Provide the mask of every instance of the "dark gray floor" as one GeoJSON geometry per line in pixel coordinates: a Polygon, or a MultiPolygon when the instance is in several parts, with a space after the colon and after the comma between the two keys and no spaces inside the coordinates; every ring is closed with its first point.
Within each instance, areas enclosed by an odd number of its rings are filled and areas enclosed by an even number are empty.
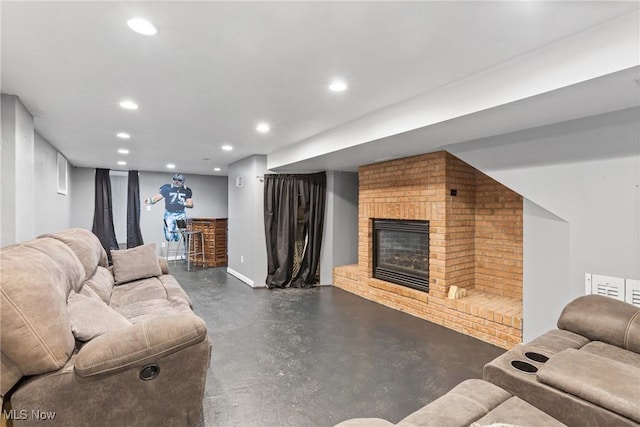
{"type": "Polygon", "coordinates": [[[245,427],[262,426],[327,427],[352,417],[381,417],[395,423],[441,395],[465,378],[481,378],[483,364],[503,353],[502,349],[403,313],[366,300],[337,288],[329,287],[278,290],[254,289],[226,273],[226,268],[199,269],[188,272],[179,265],[171,270],[192,299],[195,312],[206,321],[213,348],[203,407],[204,427],[245,427]]]}

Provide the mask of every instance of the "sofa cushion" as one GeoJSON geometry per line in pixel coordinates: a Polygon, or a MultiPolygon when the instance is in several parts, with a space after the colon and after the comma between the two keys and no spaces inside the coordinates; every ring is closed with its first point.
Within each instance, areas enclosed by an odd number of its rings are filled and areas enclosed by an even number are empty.
{"type": "Polygon", "coordinates": [[[590,353],[573,349],[566,349],[548,360],[539,370],[536,378],[541,382],[616,413],[640,423],[640,386],[640,369],[635,367],[590,353]]]}
{"type": "Polygon", "coordinates": [[[157,298],[159,299],[154,299],[135,302],[122,306],[118,306],[115,310],[126,318],[130,322],[134,324],[140,323],[146,320],[161,317],[169,316],[180,313],[192,313],[191,308],[187,305],[170,301],[165,298],[157,298]]]}
{"type": "Polygon", "coordinates": [[[449,392],[403,419],[398,425],[402,427],[430,427],[453,426],[469,426],[473,421],[477,420],[491,411],[503,402],[511,397],[510,393],[488,382],[477,379],[470,379],[464,381],[456,386],[449,392]]]}
{"type": "Polygon", "coordinates": [[[95,274],[88,280],[84,282],[83,288],[88,287],[92,289],[106,304],[109,304],[114,284],[114,279],[110,270],[100,265],[96,270],[95,274]]]}
{"type": "Polygon", "coordinates": [[[77,340],[85,342],[110,331],[130,326],[131,324],[125,317],[118,313],[108,306],[101,300],[84,295],[71,292],[67,302],[67,306],[69,311],[70,323],[73,334],[77,340]]]}
{"type": "Polygon", "coordinates": [[[471,427],[505,426],[532,427],[566,427],[566,425],[517,397],[512,397],[487,414],[471,425],[471,427]]]}
{"type": "Polygon", "coordinates": [[[113,272],[116,286],[118,285],[140,279],[158,276],[162,274],[161,268],[156,253],[155,244],[147,244],[130,249],[122,250],[112,250],[111,254],[113,266],[113,272]]]}
{"type": "Polygon", "coordinates": [[[640,353],[640,308],[625,302],[601,295],[592,294],[577,298],[565,306],[558,320],[557,324],[559,329],[568,330],[583,336],[593,341],[600,341],[635,352],[640,353]]]}
{"type": "MultiPolygon", "coordinates": [[[[75,372],[82,377],[87,377],[109,373],[113,373],[129,369],[133,366],[139,366],[177,352],[207,339],[207,330],[204,321],[192,313],[187,314],[168,316],[148,320],[140,324],[134,325],[129,329],[116,331],[112,334],[106,334],[91,341],[81,348],[76,359],[75,372]]],[[[188,368],[184,373],[188,376],[190,372],[188,368]]]]}
{"type": "Polygon", "coordinates": [[[589,339],[575,333],[569,331],[556,329],[547,332],[537,337],[526,344],[526,349],[525,346],[520,347],[526,351],[532,350],[548,356],[559,352],[569,348],[579,349],[590,342],[589,339]]]}
{"type": "Polygon", "coordinates": [[[66,303],[68,295],[77,279],[82,279],[82,267],[70,249],[61,242],[43,238],[41,242],[32,242],[28,245],[18,244],[0,249],[0,309],[0,333],[2,353],[11,360],[24,375],[35,375],[57,369],[64,365],[74,350],[74,339],[69,327],[69,317],[66,303]],[[60,264],[60,258],[64,255],[75,262],[60,264]],[[56,252],[53,258],[47,253],[52,250],[56,252]],[[69,264],[76,267],[68,268],[69,264]]]}
{"type": "Polygon", "coordinates": [[[393,427],[394,424],[386,420],[378,418],[354,418],[341,422],[333,427],[393,427]]]}
{"type": "Polygon", "coordinates": [[[91,231],[85,229],[75,228],[52,234],[44,234],[38,237],[41,238],[49,237],[58,240],[62,242],[73,251],[83,265],[85,273],[85,280],[89,279],[94,273],[98,265],[104,266],[108,265],[106,253],[99,240],[91,231]]]}
{"type": "Polygon", "coordinates": [[[58,240],[51,238],[41,238],[18,244],[19,246],[32,248],[45,254],[54,261],[65,274],[68,284],[72,290],[77,291],[83,286],[85,272],[82,264],[76,254],[69,247],[64,245],[58,240]]]}
{"type": "Polygon", "coordinates": [[[598,341],[593,341],[580,348],[580,351],[596,354],[596,355],[630,365],[640,369],[640,354],[598,341]]]}
{"type": "Polygon", "coordinates": [[[167,293],[161,281],[162,276],[158,277],[153,277],[137,280],[120,285],[114,287],[111,297],[110,306],[116,309],[131,304],[156,299],[167,299],[167,293]]]}

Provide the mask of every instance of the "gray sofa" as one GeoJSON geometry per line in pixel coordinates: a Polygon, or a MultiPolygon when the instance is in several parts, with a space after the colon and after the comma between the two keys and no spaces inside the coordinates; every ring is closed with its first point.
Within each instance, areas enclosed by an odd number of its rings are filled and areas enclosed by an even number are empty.
{"type": "Polygon", "coordinates": [[[1,307],[1,341],[0,388],[3,406],[3,423],[16,426],[39,425],[46,419],[48,425],[124,425],[147,426],[170,425],[190,426],[200,422],[206,375],[209,366],[211,344],[204,321],[193,313],[189,298],[168,270],[165,260],[156,256],[154,245],[145,245],[133,249],[111,252],[113,265],[109,267],[107,256],[98,239],[88,230],[72,229],[0,249],[1,307]]]}
{"type": "Polygon", "coordinates": [[[597,295],[587,295],[570,302],[564,309],[558,320],[558,329],[550,331],[528,343],[517,346],[486,365],[483,372],[484,379],[523,399],[569,426],[640,426],[640,308],[611,298],[597,295]]]}
{"type": "Polygon", "coordinates": [[[469,379],[459,384],[449,392],[403,419],[397,424],[378,418],[356,418],[339,423],[336,427],[463,427],[477,427],[495,425],[505,425],[508,420],[510,426],[551,427],[566,427],[565,425],[519,398],[512,395],[508,392],[486,381],[478,379],[469,379]]]}
{"type": "Polygon", "coordinates": [[[396,425],[402,427],[449,427],[503,425],[526,427],[562,426],[598,427],[640,426],[640,308],[611,298],[597,295],[587,295],[570,302],[563,310],[557,323],[558,329],[550,331],[528,343],[517,346],[485,365],[482,378],[465,381],[440,398],[411,414],[396,424],[377,418],[354,419],[341,422],[335,427],[386,427],[396,425]]]}

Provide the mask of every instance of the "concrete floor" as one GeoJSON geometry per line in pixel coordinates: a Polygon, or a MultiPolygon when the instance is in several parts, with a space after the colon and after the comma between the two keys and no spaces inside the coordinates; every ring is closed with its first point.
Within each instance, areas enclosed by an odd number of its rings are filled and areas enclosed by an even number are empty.
{"type": "Polygon", "coordinates": [[[206,321],[213,346],[211,366],[208,374],[201,427],[252,427],[256,426],[329,427],[343,420],[356,417],[380,417],[396,423],[409,414],[440,396],[464,379],[481,378],[483,365],[504,352],[502,349],[406,314],[366,300],[337,288],[329,287],[278,290],[254,289],[226,273],[226,268],[193,269],[189,272],[181,265],[170,268],[192,300],[195,312],[206,321]]]}

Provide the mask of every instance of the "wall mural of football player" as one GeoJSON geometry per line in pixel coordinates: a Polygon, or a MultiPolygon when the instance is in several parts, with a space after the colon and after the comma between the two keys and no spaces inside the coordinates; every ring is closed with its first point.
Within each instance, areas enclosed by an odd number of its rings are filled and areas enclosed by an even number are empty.
{"type": "Polygon", "coordinates": [[[186,215],[185,208],[193,208],[192,190],[185,185],[185,179],[183,173],[176,173],[172,178],[172,184],[165,184],[160,187],[159,193],[144,200],[145,204],[154,204],[163,199],[165,200],[164,224],[164,232],[166,241],[178,241],[181,234],[176,232],[177,229],[176,220],[180,219],[186,220],[186,215]]]}

